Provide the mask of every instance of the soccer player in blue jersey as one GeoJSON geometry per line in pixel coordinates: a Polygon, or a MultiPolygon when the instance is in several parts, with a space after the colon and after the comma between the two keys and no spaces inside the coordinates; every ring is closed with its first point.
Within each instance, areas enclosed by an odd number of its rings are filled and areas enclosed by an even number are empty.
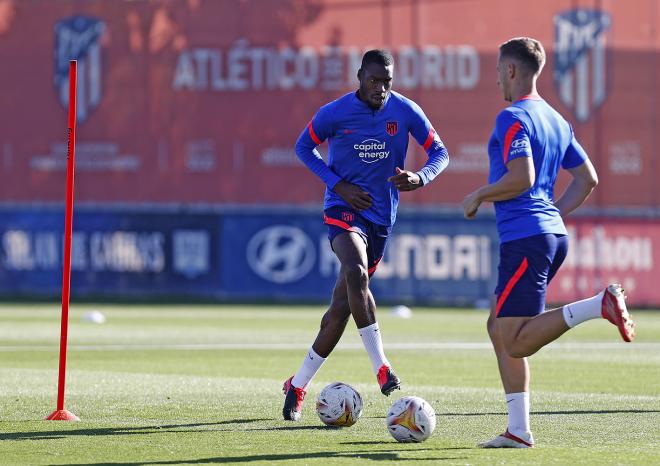
{"type": "Polygon", "coordinates": [[[321,107],[297,140],[296,152],[301,161],[326,184],[324,218],[331,246],[341,265],[329,308],[321,320],[321,327],[299,370],[284,383],[285,400],[283,410],[284,420],[300,420],[302,404],[309,383],[334,348],[343,333],[350,316],[354,319],[367,352],[382,393],[388,395],[401,385],[385,355],[375,314],[376,305],[369,287],[369,281],[383,255],[386,243],[396,216],[400,191],[413,191],[431,182],[448,164],[447,150],[419,106],[408,98],[391,90],[393,79],[393,60],[388,51],[372,50],[364,54],[358,74],[359,89],[321,107]],[[408,145],[409,133],[427,151],[427,163],[417,172],[405,170],[404,166],[408,145]],[[315,147],[328,140],[328,164],[324,161],[315,147]]]}
{"type": "Polygon", "coordinates": [[[534,445],[529,418],[529,368],[526,358],[576,325],[590,319],[605,318],[617,326],[623,339],[629,342],[634,338],[634,324],[626,309],[622,287],[617,284],[610,285],[596,296],[544,312],[546,288],[566,257],[568,244],[567,233],[562,219],[582,204],[597,184],[597,174],[587,155],[574,136],[571,126],[537,92],[536,81],[545,62],[545,52],[540,42],[530,38],[514,38],[501,45],[498,63],[498,85],[504,97],[511,105],[499,113],[488,147],[490,166],[489,183],[465,197],[463,205],[466,218],[473,218],[482,202],[494,202],[498,232],[500,239],[500,260],[495,298],[487,327],[497,358],[508,410],[508,428],[504,433],[478,446],[486,448],[528,448],[534,445]],[[559,168],[565,168],[572,176],[572,181],[558,200],[554,200],[554,186],[559,168]]]}

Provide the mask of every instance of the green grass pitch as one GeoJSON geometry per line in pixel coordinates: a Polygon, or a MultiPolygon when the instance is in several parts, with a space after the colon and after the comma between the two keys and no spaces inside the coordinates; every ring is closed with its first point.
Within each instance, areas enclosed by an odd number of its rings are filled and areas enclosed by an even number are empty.
{"type": "Polygon", "coordinates": [[[324,307],[250,306],[139,306],[71,305],[66,407],[81,418],[81,422],[43,421],[56,404],[59,327],[59,305],[1,304],[0,315],[0,464],[115,464],[119,465],[228,464],[332,465],[375,464],[453,465],[534,464],[660,464],[660,311],[637,312],[638,338],[632,345],[621,342],[616,329],[605,321],[587,322],[532,357],[532,426],[538,447],[530,450],[481,450],[474,445],[501,432],[506,426],[506,411],[494,356],[488,345],[484,311],[445,309],[415,310],[412,320],[396,319],[382,306],[379,317],[387,354],[405,385],[389,399],[381,395],[354,325],[350,323],[342,342],[313,382],[299,424],[281,421],[281,383],[296,370],[314,336],[324,307]],[[439,424],[429,440],[420,444],[398,444],[390,437],[384,425],[386,411],[395,398],[413,394],[427,399],[436,410],[439,424]],[[331,381],[348,382],[361,392],[365,405],[362,418],[351,428],[333,429],[323,426],[314,411],[315,397],[331,381]],[[91,310],[100,310],[108,318],[105,324],[86,323],[81,316],[91,310]]]}

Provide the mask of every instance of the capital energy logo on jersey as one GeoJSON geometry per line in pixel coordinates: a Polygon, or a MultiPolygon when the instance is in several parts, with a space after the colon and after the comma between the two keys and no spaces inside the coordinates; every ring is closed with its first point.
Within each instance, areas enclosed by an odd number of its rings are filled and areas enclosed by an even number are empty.
{"type": "Polygon", "coordinates": [[[386,149],[386,143],[375,139],[367,139],[359,143],[354,145],[354,148],[357,152],[360,159],[366,163],[372,163],[388,158],[390,151],[386,149]]]}
{"type": "Polygon", "coordinates": [[[102,96],[101,81],[101,50],[100,39],[105,29],[105,23],[95,18],[83,16],[71,16],[60,21],[55,25],[54,76],[54,82],[61,104],[66,108],[68,104],[69,82],[69,60],[77,60],[77,122],[84,122],[92,111],[99,105],[102,96]]]}
{"type": "Polygon", "coordinates": [[[583,9],[574,9],[559,14],[554,17],[555,30],[554,47],[554,60],[555,64],[554,79],[561,101],[572,110],[578,121],[582,122],[588,120],[592,112],[602,104],[607,96],[606,83],[606,34],[611,25],[611,16],[601,10],[583,9]]]}

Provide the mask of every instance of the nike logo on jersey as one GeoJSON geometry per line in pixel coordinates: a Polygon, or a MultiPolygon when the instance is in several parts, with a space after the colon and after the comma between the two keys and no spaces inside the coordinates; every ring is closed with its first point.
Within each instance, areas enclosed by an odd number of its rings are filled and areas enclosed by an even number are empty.
{"type": "Polygon", "coordinates": [[[350,134],[355,132],[354,130],[348,129],[344,129],[343,132],[343,134],[350,134]]]}
{"type": "Polygon", "coordinates": [[[574,318],[574,317],[569,306],[566,306],[566,308],[569,314],[570,318],[574,318]]]}

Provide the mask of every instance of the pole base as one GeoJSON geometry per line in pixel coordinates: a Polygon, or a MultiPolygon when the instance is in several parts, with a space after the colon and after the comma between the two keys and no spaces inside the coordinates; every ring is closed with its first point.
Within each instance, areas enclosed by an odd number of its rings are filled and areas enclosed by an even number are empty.
{"type": "Polygon", "coordinates": [[[80,421],[80,418],[76,416],[76,415],[65,409],[61,410],[57,410],[50,414],[45,420],[49,420],[70,421],[80,421]]]}

